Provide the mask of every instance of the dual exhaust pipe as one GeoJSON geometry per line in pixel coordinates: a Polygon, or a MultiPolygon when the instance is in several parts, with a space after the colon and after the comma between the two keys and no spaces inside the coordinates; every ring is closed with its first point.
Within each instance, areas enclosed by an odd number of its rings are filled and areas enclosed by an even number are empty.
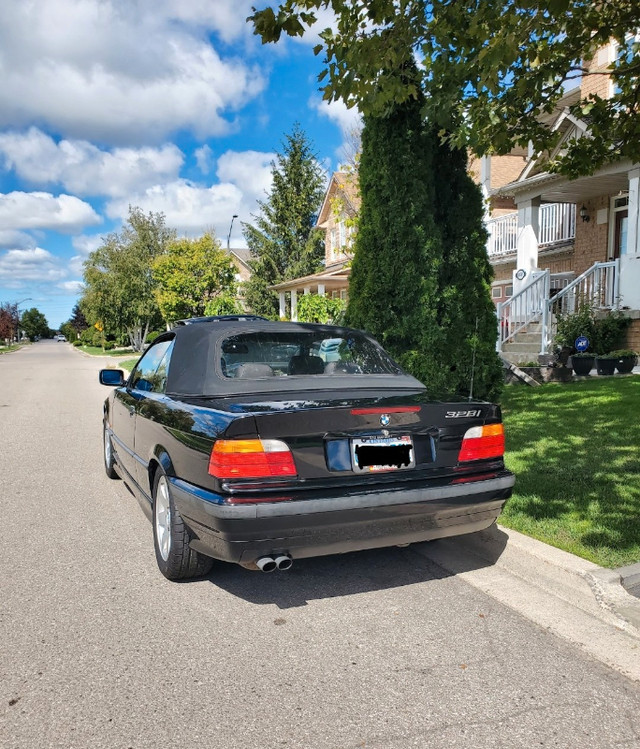
{"type": "Polygon", "coordinates": [[[281,554],[274,558],[269,556],[259,558],[255,563],[258,569],[263,572],[271,572],[277,569],[280,570],[287,570],[291,568],[294,560],[287,554],[281,554]]]}

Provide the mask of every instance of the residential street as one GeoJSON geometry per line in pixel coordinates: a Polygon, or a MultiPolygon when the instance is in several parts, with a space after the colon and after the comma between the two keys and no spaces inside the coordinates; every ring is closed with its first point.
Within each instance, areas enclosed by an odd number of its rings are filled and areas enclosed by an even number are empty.
{"type": "Polygon", "coordinates": [[[522,588],[506,591],[501,565],[479,567],[455,541],[298,561],[289,572],[266,575],[219,563],[208,579],[180,584],[167,582],[156,569],[150,524],[122,481],[110,481],[103,471],[100,409],[109,390],[98,383],[97,372],[105,360],[84,356],[67,344],[44,341],[0,358],[0,472],[2,492],[3,569],[0,578],[0,746],[4,749],[140,749],[208,747],[219,749],[356,749],[565,747],[570,748],[640,747],[640,682],[619,671],[637,674],[640,640],[575,608],[576,639],[558,623],[564,611],[522,588]],[[590,642],[601,638],[620,670],[606,666],[590,642]],[[451,574],[453,558],[461,574],[451,574]]]}

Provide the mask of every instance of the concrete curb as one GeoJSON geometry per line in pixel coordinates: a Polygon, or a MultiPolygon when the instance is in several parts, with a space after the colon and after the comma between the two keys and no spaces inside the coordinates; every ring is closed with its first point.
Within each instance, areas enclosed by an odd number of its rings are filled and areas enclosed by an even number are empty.
{"type": "Polygon", "coordinates": [[[512,530],[496,525],[482,532],[415,545],[416,552],[429,559],[443,569],[543,628],[583,649],[585,653],[634,680],[640,682],[640,600],[629,594],[623,585],[631,586],[637,579],[640,588],[640,564],[618,570],[606,570],[593,563],[512,530]]]}
{"type": "Polygon", "coordinates": [[[586,573],[585,576],[599,604],[604,608],[610,611],[626,624],[627,631],[632,631],[640,638],[640,600],[628,590],[640,591],[640,562],[632,565],[613,570],[602,568],[586,573]]]}
{"type": "Polygon", "coordinates": [[[605,611],[609,612],[615,616],[624,630],[640,639],[640,600],[629,593],[628,588],[640,583],[640,563],[613,570],[601,567],[584,559],[512,530],[499,526],[497,527],[509,536],[509,546],[518,548],[521,553],[533,555],[568,575],[574,575],[586,580],[598,605],[605,611]]]}

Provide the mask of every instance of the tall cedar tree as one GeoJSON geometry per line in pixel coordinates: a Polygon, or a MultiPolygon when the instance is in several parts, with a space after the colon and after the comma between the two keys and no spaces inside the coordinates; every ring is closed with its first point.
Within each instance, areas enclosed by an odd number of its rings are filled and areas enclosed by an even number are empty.
{"type": "Polygon", "coordinates": [[[503,376],[501,362],[496,352],[497,320],[490,289],[493,272],[486,252],[487,234],[484,225],[484,211],[481,192],[467,172],[467,155],[464,150],[454,149],[443,143],[434,131],[432,142],[435,146],[432,177],[437,180],[435,211],[435,221],[441,234],[442,260],[439,265],[437,319],[442,335],[442,345],[437,354],[441,373],[447,373],[443,387],[452,392],[494,400],[501,391],[503,376]]]}
{"type": "Polygon", "coordinates": [[[422,101],[419,97],[396,107],[385,117],[365,117],[360,168],[361,210],[350,284],[347,323],[366,329],[379,339],[405,368],[425,383],[431,392],[444,395],[469,395],[473,375],[475,397],[492,398],[499,394],[501,371],[495,350],[496,320],[489,294],[491,271],[486,255],[481,196],[467,175],[464,154],[440,145],[436,132],[425,126],[421,116],[422,101]]]}
{"type": "Polygon", "coordinates": [[[439,243],[433,219],[432,145],[423,128],[419,100],[395,107],[389,117],[365,117],[359,175],[361,206],[349,287],[349,301],[346,316],[348,324],[370,331],[402,364],[411,361],[411,368],[417,375],[428,371],[429,353],[438,343],[435,305],[438,275],[439,243]]]}
{"type": "Polygon", "coordinates": [[[272,164],[273,184],[267,200],[258,204],[261,210],[260,216],[254,216],[256,225],[244,224],[244,235],[252,255],[250,262],[252,276],[245,286],[245,300],[249,308],[256,313],[275,318],[278,316],[278,296],[267,287],[282,281],[313,273],[319,270],[324,253],[323,232],[314,228],[317,215],[323,201],[325,177],[304,132],[297,123],[291,134],[286,135],[283,150],[272,164]]]}

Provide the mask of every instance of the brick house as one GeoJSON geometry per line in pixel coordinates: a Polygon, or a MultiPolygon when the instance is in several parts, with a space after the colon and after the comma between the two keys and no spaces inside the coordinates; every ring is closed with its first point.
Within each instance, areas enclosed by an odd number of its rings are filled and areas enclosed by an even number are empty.
{"type": "Polygon", "coordinates": [[[347,172],[336,172],[331,177],[315,227],[325,230],[325,253],[323,269],[315,274],[283,282],[272,287],[279,294],[281,319],[286,318],[288,298],[291,320],[297,320],[297,299],[300,294],[308,294],[329,295],[335,298],[347,299],[354,231],[351,221],[358,213],[360,201],[357,185],[357,178],[347,172]]]}
{"type": "MultiPolygon", "coordinates": [[[[486,224],[489,234],[487,250],[495,275],[491,291],[499,316],[499,351],[514,362],[529,359],[552,348],[555,313],[575,309],[579,298],[589,298],[604,312],[619,308],[632,320],[626,346],[640,351],[640,165],[622,161],[603,167],[593,175],[572,180],[546,171],[549,160],[557,155],[569,139],[587,134],[589,124],[571,115],[568,108],[590,92],[609,98],[613,82],[605,75],[584,77],[580,86],[566,93],[554,113],[544,117],[561,136],[553,154],[536,154],[518,147],[506,155],[470,159],[469,170],[485,196],[487,208],[486,224]]],[[[287,298],[290,294],[291,318],[295,320],[298,293],[328,294],[347,298],[352,240],[348,220],[357,214],[360,202],[354,175],[338,171],[331,178],[317,225],[325,230],[325,266],[322,272],[274,286],[279,293],[281,318],[287,315],[287,298]]],[[[601,48],[589,65],[592,71],[606,72],[617,52],[615,43],[601,48]]]]}
{"type": "MultiPolygon", "coordinates": [[[[605,312],[619,308],[632,320],[627,339],[627,347],[640,350],[640,164],[623,161],[605,166],[592,175],[572,180],[546,171],[549,160],[558,154],[569,139],[588,136],[588,123],[572,116],[568,110],[569,105],[593,92],[606,99],[613,93],[610,77],[598,75],[583,77],[580,87],[565,94],[549,124],[562,135],[552,154],[532,154],[515,149],[510,155],[472,160],[470,166],[488,201],[487,228],[489,232],[488,253],[495,272],[492,294],[500,320],[499,348],[506,357],[515,361],[532,358],[532,354],[549,350],[552,344],[555,312],[574,310],[579,298],[588,298],[605,312]],[[525,351],[525,339],[531,347],[525,351]]],[[[606,72],[618,51],[614,43],[600,49],[589,65],[592,71],[606,72]]]]}

